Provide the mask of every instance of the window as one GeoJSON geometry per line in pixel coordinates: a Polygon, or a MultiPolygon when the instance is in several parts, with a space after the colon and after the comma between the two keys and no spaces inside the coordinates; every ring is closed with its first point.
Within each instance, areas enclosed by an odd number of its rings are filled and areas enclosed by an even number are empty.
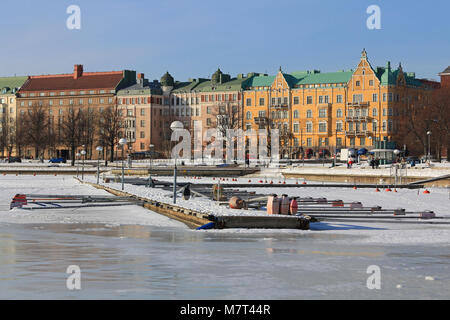
{"type": "Polygon", "coordinates": [[[372,111],[372,116],[375,117],[378,115],[377,108],[373,108],[372,111]]]}
{"type": "Polygon", "coordinates": [[[258,116],[264,118],[266,115],[265,111],[259,111],[259,112],[258,116]]]}
{"type": "Polygon", "coordinates": [[[141,108],[140,111],[141,116],[144,116],[145,114],[145,109],[143,108],[141,108]]]}
{"type": "Polygon", "coordinates": [[[260,98],[259,100],[259,104],[260,106],[264,106],[265,104],[265,99],[264,98],[260,98]]]}
{"type": "Polygon", "coordinates": [[[319,122],[319,132],[327,132],[327,123],[325,122],[319,122]]]}
{"type": "Polygon", "coordinates": [[[210,106],[209,106],[205,109],[207,109],[206,112],[207,110],[207,114],[211,114],[212,111],[210,106]]]}
{"type": "Polygon", "coordinates": [[[382,131],[386,131],[387,127],[387,125],[386,120],[383,120],[382,125],[382,131]]]}
{"type": "Polygon", "coordinates": [[[143,127],[145,127],[145,120],[141,120],[140,122],[140,126],[143,127]]]}
{"type": "Polygon", "coordinates": [[[246,114],[246,120],[251,120],[252,118],[252,114],[249,110],[246,114]]]}
{"type": "Polygon", "coordinates": [[[343,115],[342,109],[337,109],[336,113],[336,117],[339,118],[341,118],[343,115]]]}
{"type": "Polygon", "coordinates": [[[389,96],[388,101],[391,102],[393,101],[393,93],[389,93],[388,98],[389,96]]]}
{"type": "Polygon", "coordinates": [[[372,131],[375,132],[377,131],[377,121],[375,120],[373,120],[372,125],[372,131]]]}
{"type": "Polygon", "coordinates": [[[246,106],[251,106],[251,99],[249,98],[247,99],[246,100],[246,106]]]}
{"type": "Polygon", "coordinates": [[[294,119],[298,119],[299,117],[299,111],[298,110],[294,110],[293,117],[294,119]]]}
{"type": "Polygon", "coordinates": [[[337,147],[342,146],[342,138],[336,138],[336,146],[339,146],[337,147]]]}
{"type": "Polygon", "coordinates": [[[360,85],[360,81],[356,81],[356,86],[359,87],[360,85]]]}
{"type": "Polygon", "coordinates": [[[388,130],[389,132],[393,131],[393,121],[392,120],[388,120],[388,130]]]}
{"type": "Polygon", "coordinates": [[[374,93],[372,96],[372,102],[377,102],[378,100],[378,94],[374,93]]]}
{"type": "Polygon", "coordinates": [[[362,102],[363,100],[363,95],[361,94],[354,94],[353,97],[353,102],[355,103],[362,102]]]}
{"type": "Polygon", "coordinates": [[[323,96],[319,96],[318,104],[319,102],[319,104],[323,104],[324,101],[323,96]]]}
{"type": "Polygon", "coordinates": [[[299,131],[299,123],[294,123],[293,128],[294,133],[298,133],[299,131]]]}
{"type": "Polygon", "coordinates": [[[336,98],[336,103],[342,103],[343,101],[343,96],[341,95],[337,95],[336,98]]]}
{"type": "Polygon", "coordinates": [[[307,138],[307,146],[310,147],[312,146],[312,138],[307,138]]]}
{"type": "MultiPolygon", "coordinates": [[[[145,132],[144,131],[140,131],[140,138],[145,138],[145,132]]],[[[143,149],[143,147],[140,148],[143,149]]]]}
{"type": "Polygon", "coordinates": [[[312,122],[307,122],[306,125],[306,132],[311,133],[313,130],[313,126],[312,122]]]}
{"type": "Polygon", "coordinates": [[[283,102],[286,106],[288,103],[288,98],[286,97],[283,98],[283,102]]]}
{"type": "Polygon", "coordinates": [[[360,139],[360,146],[365,146],[365,138],[363,137],[361,138],[360,139]]]}
{"type": "Polygon", "coordinates": [[[369,80],[369,86],[373,86],[374,85],[374,81],[373,80],[369,80]]]}
{"type": "Polygon", "coordinates": [[[388,116],[393,116],[393,110],[390,106],[388,109],[388,116]]]}
{"type": "Polygon", "coordinates": [[[306,118],[312,118],[312,110],[307,110],[306,114],[306,118]]]}
{"type": "Polygon", "coordinates": [[[313,97],[311,96],[307,96],[307,104],[312,104],[313,102],[313,97]]]}
{"type": "Polygon", "coordinates": [[[351,146],[355,146],[355,138],[353,137],[354,138],[350,138],[350,144],[351,146]]]}
{"type": "Polygon", "coordinates": [[[294,97],[294,105],[300,104],[299,103],[299,97],[294,97]]]}
{"type": "Polygon", "coordinates": [[[327,109],[319,109],[319,117],[322,118],[327,117],[327,109]]]}
{"type": "Polygon", "coordinates": [[[343,129],[343,125],[342,121],[337,121],[336,124],[336,130],[337,132],[341,132],[343,129]]]}

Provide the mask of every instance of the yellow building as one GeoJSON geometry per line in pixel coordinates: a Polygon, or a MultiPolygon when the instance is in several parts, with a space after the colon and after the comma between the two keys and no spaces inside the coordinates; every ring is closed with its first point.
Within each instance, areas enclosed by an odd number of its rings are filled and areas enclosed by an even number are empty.
{"type": "Polygon", "coordinates": [[[393,140],[400,125],[406,118],[404,112],[408,103],[421,100],[430,87],[430,82],[416,79],[415,74],[403,72],[401,65],[394,71],[388,62],[386,67],[373,68],[367,58],[367,54],[364,49],[359,62],[355,70],[326,73],[315,70],[288,73],[283,73],[281,68],[275,76],[256,76],[247,81],[244,93],[244,129],[275,128],[280,129],[280,150],[282,157],[289,158],[309,157],[313,155],[334,154],[336,149],[347,148],[363,148],[370,149],[379,141],[389,141],[393,140]]]}
{"type": "Polygon", "coordinates": [[[16,93],[28,78],[26,77],[1,77],[0,80],[0,158],[2,158],[16,155],[15,149],[16,133],[16,118],[17,114],[16,93]]]}

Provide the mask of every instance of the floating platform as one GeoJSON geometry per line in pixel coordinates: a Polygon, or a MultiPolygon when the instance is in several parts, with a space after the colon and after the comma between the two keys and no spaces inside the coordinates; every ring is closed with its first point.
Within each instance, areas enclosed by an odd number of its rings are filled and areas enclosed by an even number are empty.
{"type": "Polygon", "coordinates": [[[267,216],[217,216],[213,218],[215,225],[215,229],[234,228],[252,228],[275,229],[292,229],[309,230],[310,226],[310,217],[295,216],[269,215],[267,216]]]}

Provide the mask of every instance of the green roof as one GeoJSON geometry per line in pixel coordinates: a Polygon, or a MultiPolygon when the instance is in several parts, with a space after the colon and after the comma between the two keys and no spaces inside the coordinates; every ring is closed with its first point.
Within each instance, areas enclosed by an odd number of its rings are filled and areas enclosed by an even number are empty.
{"type": "Polygon", "coordinates": [[[14,94],[13,90],[16,89],[20,89],[25,82],[27,81],[28,77],[24,76],[22,77],[0,77],[0,94],[14,94]]]}
{"type": "Polygon", "coordinates": [[[227,91],[240,91],[244,87],[244,83],[249,79],[247,78],[242,78],[240,79],[234,78],[229,81],[220,84],[214,84],[211,80],[207,79],[195,79],[190,82],[182,82],[176,83],[174,88],[173,93],[179,93],[195,91],[196,92],[207,92],[216,91],[220,92],[227,91]]]}
{"type": "Polygon", "coordinates": [[[248,87],[260,87],[271,86],[275,78],[275,76],[257,76],[249,78],[245,84],[248,87]]]}
{"type": "Polygon", "coordinates": [[[297,81],[296,85],[314,84],[331,83],[347,83],[352,78],[353,71],[339,71],[341,72],[318,73],[312,73],[308,74],[301,78],[297,81]]]}

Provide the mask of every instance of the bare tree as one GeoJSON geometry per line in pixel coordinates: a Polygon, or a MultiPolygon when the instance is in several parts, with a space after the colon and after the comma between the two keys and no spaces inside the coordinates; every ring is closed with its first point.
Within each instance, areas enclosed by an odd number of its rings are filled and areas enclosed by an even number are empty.
{"type": "Polygon", "coordinates": [[[432,138],[435,146],[436,154],[437,158],[440,159],[442,155],[442,149],[446,149],[447,159],[450,157],[449,153],[450,145],[450,88],[442,88],[437,90],[434,90],[430,100],[430,113],[428,117],[432,120],[431,127],[432,125],[432,138]]]}
{"type": "Polygon", "coordinates": [[[24,137],[27,145],[33,147],[35,151],[35,158],[41,157],[48,145],[48,117],[47,110],[42,106],[38,106],[30,110],[23,115],[23,124],[22,122],[24,133],[24,137]]]}
{"type": "Polygon", "coordinates": [[[106,146],[105,153],[106,155],[109,148],[110,156],[110,161],[113,162],[114,160],[114,148],[118,143],[121,136],[122,130],[124,127],[124,117],[121,111],[117,105],[108,107],[102,111],[100,111],[97,119],[98,129],[98,134],[99,140],[106,146]]]}
{"type": "Polygon", "coordinates": [[[76,148],[82,144],[82,132],[81,128],[82,118],[82,113],[79,108],[75,109],[74,107],[70,107],[66,116],[62,120],[60,124],[61,139],[63,144],[70,148],[71,156],[71,165],[74,166],[75,164],[75,158],[76,148]]]}

